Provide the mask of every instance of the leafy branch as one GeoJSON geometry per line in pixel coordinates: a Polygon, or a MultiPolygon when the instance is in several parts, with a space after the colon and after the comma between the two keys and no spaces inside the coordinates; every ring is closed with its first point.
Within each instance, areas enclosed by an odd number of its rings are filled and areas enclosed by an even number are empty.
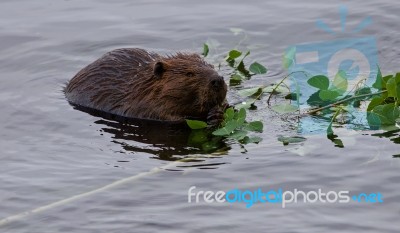
{"type": "Polygon", "coordinates": [[[255,143],[261,142],[262,138],[255,136],[251,137],[247,135],[250,132],[263,132],[263,122],[259,121],[246,122],[246,111],[243,107],[239,111],[235,111],[232,107],[226,110],[224,114],[224,119],[219,127],[216,129],[208,126],[206,122],[195,120],[186,120],[189,127],[194,130],[205,130],[208,132],[210,132],[213,137],[219,137],[236,140],[242,144],[255,143]]]}
{"type": "MultiPolygon", "coordinates": [[[[272,86],[266,86],[264,85],[238,90],[238,94],[243,97],[247,97],[246,101],[236,105],[232,108],[227,109],[224,115],[224,120],[220,127],[209,133],[214,137],[219,137],[236,140],[243,144],[251,142],[259,142],[260,138],[247,136],[248,132],[261,132],[263,128],[262,122],[258,121],[254,122],[246,122],[246,109],[254,105],[257,100],[261,99],[264,93],[268,92],[267,105],[271,107],[271,100],[272,96],[283,92],[283,87],[288,89],[289,93],[285,98],[289,99],[289,103],[273,105],[271,108],[279,113],[292,113],[298,111],[299,117],[320,113],[318,117],[329,117],[330,123],[326,131],[328,138],[334,142],[336,146],[343,147],[343,143],[337,137],[333,132],[332,125],[341,113],[348,112],[349,107],[356,108],[361,108],[361,102],[368,103],[366,110],[366,119],[371,129],[377,129],[384,125],[395,125],[400,118],[400,73],[392,75],[383,76],[378,66],[378,70],[374,84],[370,87],[365,85],[366,77],[350,88],[346,71],[339,70],[332,80],[323,74],[313,75],[305,71],[295,71],[289,74],[272,86]],[[305,96],[307,104],[310,109],[302,113],[300,111],[300,96],[302,94],[296,79],[294,79],[296,91],[290,89],[286,81],[295,74],[300,74],[304,75],[311,90],[318,90],[309,96],[305,96]],[[292,104],[292,100],[297,101],[292,104]]],[[[232,49],[227,54],[224,59],[232,70],[230,77],[230,86],[233,87],[244,81],[248,80],[254,75],[259,75],[266,74],[268,70],[264,66],[257,62],[251,63],[247,69],[245,63],[245,59],[250,55],[250,51],[243,52],[237,49],[232,49]]],[[[283,57],[283,66],[287,69],[295,63],[296,48],[292,47],[287,50],[283,57]]],[[[193,129],[210,129],[205,122],[188,121],[188,125],[193,129]]],[[[207,57],[209,50],[208,45],[204,43],[203,50],[203,55],[207,57]]],[[[241,33],[242,29],[234,29],[235,35],[241,33]]],[[[288,142],[287,138],[281,137],[284,144],[288,142]]]]}
{"type": "Polygon", "coordinates": [[[387,92],[387,90],[383,90],[385,91],[381,91],[374,93],[367,94],[352,96],[350,97],[336,102],[319,108],[309,110],[302,114],[303,115],[311,115],[321,111],[327,109],[334,107],[340,104],[353,101],[359,99],[359,98],[370,97],[377,95],[379,95],[387,92]]]}
{"type": "MultiPolygon", "coordinates": [[[[251,103],[247,104],[236,105],[235,109],[232,107],[225,110],[224,115],[224,119],[220,125],[215,129],[203,121],[193,120],[186,119],[187,124],[195,133],[203,132],[196,139],[202,138],[206,141],[202,141],[202,146],[209,145],[211,141],[216,141],[220,138],[230,139],[235,140],[242,144],[255,143],[261,142],[262,138],[255,136],[248,136],[248,132],[262,132],[263,128],[263,123],[259,121],[246,122],[246,117],[247,113],[246,110],[255,100],[251,103]]],[[[250,55],[250,51],[244,52],[234,49],[229,51],[227,55],[224,59],[233,70],[230,79],[230,85],[236,85],[246,80],[249,80],[251,76],[261,74],[267,73],[267,69],[257,61],[250,64],[249,68],[245,67],[244,59],[250,55]]],[[[251,90],[251,94],[257,99],[261,97],[263,91],[258,89],[255,91],[251,90]]],[[[207,56],[209,52],[209,47],[206,42],[203,46],[203,56],[207,56]]]]}

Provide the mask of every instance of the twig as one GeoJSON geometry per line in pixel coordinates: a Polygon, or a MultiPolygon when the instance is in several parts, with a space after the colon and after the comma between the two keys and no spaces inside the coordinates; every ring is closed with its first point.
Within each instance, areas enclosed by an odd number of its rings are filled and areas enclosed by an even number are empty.
{"type": "Polygon", "coordinates": [[[270,100],[273,94],[276,90],[286,79],[292,75],[297,73],[301,73],[305,75],[306,77],[308,74],[308,73],[304,71],[296,71],[294,72],[293,72],[289,74],[278,83],[275,86],[272,90],[267,100],[267,104],[270,105],[270,100]]]}
{"type": "Polygon", "coordinates": [[[376,95],[384,93],[388,92],[386,91],[388,90],[383,90],[385,91],[382,91],[374,93],[366,94],[355,96],[350,97],[346,99],[344,99],[340,101],[330,104],[326,106],[311,110],[302,114],[303,115],[310,115],[318,112],[322,110],[330,108],[342,103],[346,102],[359,98],[367,97],[376,95]]]}

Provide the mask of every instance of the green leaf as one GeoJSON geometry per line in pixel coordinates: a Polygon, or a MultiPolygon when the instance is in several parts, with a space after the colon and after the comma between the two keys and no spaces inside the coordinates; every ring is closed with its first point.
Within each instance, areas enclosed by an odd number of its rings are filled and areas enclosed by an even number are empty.
{"type": "Polygon", "coordinates": [[[249,69],[252,73],[259,74],[263,74],[267,73],[267,69],[262,65],[256,62],[255,62],[250,65],[249,69]]]}
{"type": "Polygon", "coordinates": [[[238,74],[233,74],[230,79],[232,80],[239,81],[243,80],[245,78],[240,75],[238,74]]]}
{"type": "Polygon", "coordinates": [[[186,122],[188,126],[192,129],[202,129],[207,127],[207,123],[203,121],[193,120],[186,119],[186,122]]]}
{"type": "Polygon", "coordinates": [[[385,89],[387,89],[387,84],[388,80],[389,80],[393,77],[395,76],[392,75],[389,75],[382,77],[383,82],[382,80],[382,87],[383,91],[385,89]]]}
{"type": "Polygon", "coordinates": [[[376,80],[374,84],[371,86],[374,87],[375,89],[382,90],[383,88],[383,83],[382,74],[379,66],[377,66],[378,71],[377,73],[376,80]]]}
{"type": "Polygon", "coordinates": [[[326,101],[331,101],[335,100],[339,95],[340,97],[340,95],[337,91],[329,90],[321,90],[319,93],[319,98],[320,96],[321,100],[326,101]]]}
{"type": "Polygon", "coordinates": [[[387,82],[386,87],[388,92],[388,96],[390,97],[394,97],[395,98],[400,99],[400,76],[395,75],[397,76],[390,78],[387,82]]]}
{"type": "Polygon", "coordinates": [[[289,104],[279,104],[281,105],[276,105],[272,107],[273,110],[279,113],[291,113],[297,111],[299,108],[296,106],[289,104]]]}
{"type": "Polygon", "coordinates": [[[382,123],[379,116],[373,112],[367,112],[367,121],[371,129],[375,130],[379,129],[382,124],[382,123]]]}
{"type": "Polygon", "coordinates": [[[257,144],[262,141],[262,138],[260,137],[250,137],[246,136],[246,138],[245,136],[241,142],[244,144],[255,143],[257,144]]]}
{"type": "Polygon", "coordinates": [[[237,70],[241,72],[245,77],[249,77],[251,76],[249,72],[245,67],[244,62],[243,64],[243,60],[242,60],[237,67],[237,70]]]}
{"type": "Polygon", "coordinates": [[[384,98],[380,97],[374,97],[369,104],[367,108],[367,110],[368,112],[375,108],[377,106],[383,103],[384,102],[384,98]]]}
{"type": "Polygon", "coordinates": [[[376,114],[379,117],[382,124],[383,125],[393,125],[396,123],[396,119],[400,116],[400,111],[398,107],[393,103],[391,103],[389,104],[379,105],[373,108],[372,113],[376,114]]]}
{"type": "Polygon", "coordinates": [[[231,107],[227,109],[226,110],[224,114],[224,121],[226,122],[231,121],[234,117],[234,109],[231,107]]]}
{"type": "Polygon", "coordinates": [[[327,136],[329,137],[333,135],[334,135],[334,133],[332,127],[333,121],[331,121],[327,128],[327,136]]]}
{"type": "Polygon", "coordinates": [[[228,57],[230,58],[228,59],[233,59],[233,60],[241,56],[242,52],[241,52],[237,50],[231,50],[229,53],[228,57]]]}
{"type": "Polygon", "coordinates": [[[394,125],[399,117],[400,115],[400,110],[398,106],[394,103],[389,103],[391,104],[385,104],[383,107],[383,112],[389,121],[390,126],[391,125],[394,125]]]}
{"type": "Polygon", "coordinates": [[[335,77],[332,84],[332,90],[334,90],[338,92],[341,95],[347,91],[348,86],[348,82],[346,74],[344,71],[340,70],[335,76],[335,77]]]}
{"type": "Polygon", "coordinates": [[[233,109],[231,110],[227,110],[226,115],[230,120],[226,122],[225,126],[219,129],[215,130],[212,134],[218,136],[227,136],[231,134],[232,134],[233,131],[243,125],[244,122],[246,117],[246,110],[242,108],[242,109],[239,110],[239,112],[233,113],[233,120],[232,117],[232,113],[233,109]]]}
{"type": "Polygon", "coordinates": [[[209,47],[205,42],[203,46],[203,51],[202,55],[205,57],[208,55],[209,51],[209,47]]]}
{"type": "Polygon", "coordinates": [[[344,145],[341,139],[337,138],[339,137],[333,133],[333,130],[332,133],[328,133],[327,136],[328,139],[332,141],[335,145],[337,147],[344,148],[344,145]]]}
{"type": "Polygon", "coordinates": [[[208,141],[208,134],[206,130],[192,130],[189,136],[188,141],[188,145],[193,146],[197,146],[203,144],[203,143],[208,141]]]}
{"type": "Polygon", "coordinates": [[[250,122],[244,125],[244,129],[251,131],[260,132],[264,131],[263,130],[263,123],[260,121],[252,121],[254,122],[250,122]]]}
{"type": "Polygon", "coordinates": [[[235,62],[235,60],[230,58],[229,59],[229,55],[226,59],[227,62],[230,67],[234,68],[235,62]]]}
{"type": "Polygon", "coordinates": [[[236,122],[236,128],[240,127],[241,126],[242,126],[245,121],[246,115],[246,110],[243,108],[242,108],[238,111],[240,112],[235,113],[234,119],[236,122]]]}
{"type": "Polygon", "coordinates": [[[232,121],[227,122],[224,127],[220,128],[211,133],[216,136],[226,136],[230,134],[237,128],[237,124],[235,120],[230,120],[232,121]]]}
{"type": "Polygon", "coordinates": [[[319,94],[322,92],[320,90],[316,92],[311,95],[310,96],[308,100],[307,99],[307,104],[311,106],[323,106],[327,105],[332,102],[326,101],[325,101],[321,99],[319,94]]]}
{"type": "Polygon", "coordinates": [[[245,137],[246,137],[248,132],[243,130],[235,130],[235,131],[227,137],[232,138],[239,141],[240,140],[241,140],[245,137]]]}
{"type": "Polygon", "coordinates": [[[293,64],[295,62],[295,58],[294,58],[296,51],[296,47],[289,47],[285,52],[283,56],[283,66],[285,69],[289,69],[293,64]]]}
{"type": "Polygon", "coordinates": [[[321,90],[328,90],[329,86],[329,78],[323,75],[317,75],[312,77],[306,82],[310,85],[321,90]]]}
{"type": "Polygon", "coordinates": [[[251,88],[243,89],[238,91],[238,94],[243,97],[248,97],[256,94],[258,95],[262,93],[263,92],[263,88],[261,87],[253,87],[255,88],[251,88]]]}
{"type": "Polygon", "coordinates": [[[338,111],[337,109],[330,122],[330,123],[327,128],[327,136],[330,140],[334,141],[334,140],[337,136],[335,135],[333,130],[332,127],[333,123],[342,110],[342,109],[339,108],[338,111]]]}

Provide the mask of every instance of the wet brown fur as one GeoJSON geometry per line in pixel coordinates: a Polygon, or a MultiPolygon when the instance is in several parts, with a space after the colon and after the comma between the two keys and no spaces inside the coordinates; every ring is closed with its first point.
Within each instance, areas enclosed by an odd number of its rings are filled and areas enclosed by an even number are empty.
{"type": "Polygon", "coordinates": [[[210,64],[206,63],[199,55],[180,53],[168,56],[161,56],[155,53],[149,53],[142,49],[117,49],[106,54],[80,71],[68,84],[65,89],[66,97],[71,104],[102,111],[126,117],[173,121],[180,121],[187,118],[193,118],[206,119],[211,109],[220,106],[225,100],[227,88],[222,79],[210,64]],[[217,79],[219,85],[214,85],[217,79]]]}

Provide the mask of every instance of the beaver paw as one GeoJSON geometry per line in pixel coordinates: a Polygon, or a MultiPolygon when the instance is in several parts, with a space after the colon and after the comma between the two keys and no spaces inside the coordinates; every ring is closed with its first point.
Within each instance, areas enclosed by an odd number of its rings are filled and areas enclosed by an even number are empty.
{"type": "Polygon", "coordinates": [[[216,106],[210,110],[207,117],[207,121],[208,125],[212,126],[213,127],[219,126],[220,124],[224,119],[224,109],[219,106],[216,106]]]}

